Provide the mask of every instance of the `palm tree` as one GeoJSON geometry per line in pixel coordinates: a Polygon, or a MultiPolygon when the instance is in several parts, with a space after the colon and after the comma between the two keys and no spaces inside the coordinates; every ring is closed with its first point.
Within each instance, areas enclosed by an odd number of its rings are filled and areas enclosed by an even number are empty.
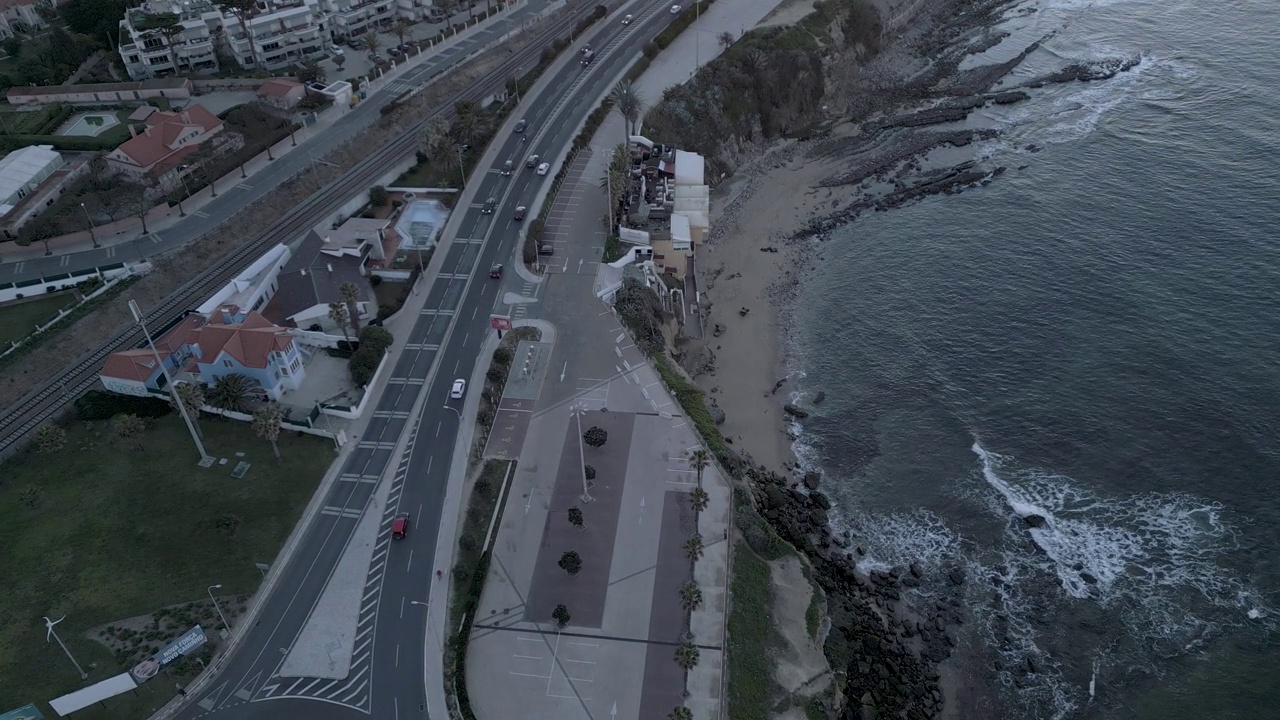
{"type": "Polygon", "coordinates": [[[690,452],[688,458],[690,466],[695,470],[696,474],[698,487],[702,488],[703,472],[710,464],[710,455],[704,448],[699,448],[690,452]]]}
{"type": "Polygon", "coordinates": [[[643,103],[631,81],[623,79],[616,84],[613,88],[610,95],[613,101],[613,107],[623,118],[625,122],[624,126],[628,144],[630,136],[635,134],[636,125],[643,107],[643,103]]]}
{"type": "Polygon", "coordinates": [[[145,421],[133,414],[120,414],[112,417],[112,427],[117,436],[129,443],[140,452],[144,450],[141,440],[146,428],[145,421]]]}
{"type": "Polygon", "coordinates": [[[199,437],[203,439],[203,433],[199,422],[200,418],[199,414],[205,403],[203,389],[200,385],[189,382],[181,382],[174,386],[171,401],[175,404],[181,402],[199,437]]]}
{"type": "Polygon", "coordinates": [[[451,142],[438,150],[434,157],[435,162],[437,162],[447,171],[457,170],[459,172],[460,188],[465,188],[466,179],[465,172],[466,163],[465,156],[465,150],[461,144],[451,142]]]}
{"type": "Polygon", "coordinates": [[[678,666],[687,673],[694,668],[699,663],[700,653],[696,645],[686,642],[677,648],[675,655],[675,660],[678,666]]]}
{"type": "Polygon", "coordinates": [[[412,30],[412,24],[405,19],[401,18],[396,21],[391,29],[396,36],[399,42],[402,46],[405,41],[405,36],[412,30]]]}
{"type": "Polygon", "coordinates": [[[704,551],[704,547],[701,535],[696,532],[686,540],[682,547],[685,551],[686,557],[690,560],[691,564],[702,558],[704,551]]]}
{"type": "Polygon", "coordinates": [[[282,414],[278,406],[274,404],[268,404],[260,407],[253,413],[252,427],[255,434],[259,437],[266,440],[270,443],[277,464],[282,464],[282,458],[277,444],[281,426],[282,414]]]}
{"type": "Polygon", "coordinates": [[[364,34],[363,39],[364,43],[368,49],[369,53],[376,56],[379,48],[380,40],[375,30],[370,30],[364,34]]]}
{"type": "Polygon", "coordinates": [[[336,301],[329,303],[328,316],[339,328],[342,332],[347,343],[350,344],[351,338],[348,332],[348,326],[349,316],[347,308],[343,303],[336,301]]]}
{"type": "Polygon", "coordinates": [[[668,714],[668,720],[694,720],[691,711],[687,708],[683,706],[677,706],[668,714]]]}
{"type": "Polygon", "coordinates": [[[50,454],[55,453],[62,449],[65,445],[67,437],[66,431],[62,427],[55,425],[42,425],[33,435],[33,441],[37,451],[43,454],[50,454]]]}
{"type": "Polygon", "coordinates": [[[342,299],[346,306],[352,331],[355,335],[359,336],[361,329],[359,319],[359,310],[357,304],[361,296],[360,290],[353,282],[344,282],[339,287],[339,292],[342,299]]]}
{"type": "Polygon", "coordinates": [[[709,503],[709,495],[705,490],[699,487],[694,489],[690,494],[690,502],[696,513],[700,513],[706,509],[709,503]]]}
{"type": "Polygon", "coordinates": [[[689,581],[680,589],[680,600],[682,609],[687,613],[695,611],[703,604],[704,598],[703,593],[695,581],[689,581]]]}
{"type": "Polygon", "coordinates": [[[250,378],[242,374],[234,373],[218,378],[211,390],[207,400],[209,405],[226,410],[243,413],[248,411],[250,401],[254,394],[255,384],[250,378]]]}

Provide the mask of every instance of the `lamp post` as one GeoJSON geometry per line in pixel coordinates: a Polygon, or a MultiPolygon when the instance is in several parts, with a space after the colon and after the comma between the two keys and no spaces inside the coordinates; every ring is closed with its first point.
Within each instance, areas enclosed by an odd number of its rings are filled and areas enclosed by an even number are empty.
{"type": "Polygon", "coordinates": [[[586,505],[594,500],[589,493],[589,482],[586,476],[585,452],[583,440],[583,432],[581,426],[581,416],[586,410],[585,406],[580,403],[576,403],[573,407],[572,413],[576,419],[577,427],[577,434],[580,453],[580,472],[582,479],[583,494],[580,499],[586,505]]]}
{"type": "Polygon", "coordinates": [[[415,605],[424,607],[428,615],[426,622],[427,629],[429,634],[436,635],[436,641],[439,647],[443,645],[438,634],[432,631],[432,625],[430,621],[430,604],[426,602],[414,600],[409,600],[410,605],[415,605]]]}
{"type": "Polygon", "coordinates": [[[145,322],[144,316],[135,300],[129,299],[128,305],[133,318],[142,330],[155,360],[160,367],[170,391],[175,394],[174,400],[201,457],[201,463],[207,466],[212,464],[212,459],[206,452],[188,412],[184,402],[176,396],[176,387],[166,365],[160,357],[145,322]]]}
{"type": "Polygon", "coordinates": [[[216,584],[208,587],[207,592],[224,625],[229,633],[231,632],[230,626],[222,612],[220,607],[212,593],[212,589],[219,589],[223,586],[220,584],[216,584]]]}
{"type": "Polygon", "coordinates": [[[96,235],[93,221],[87,211],[87,208],[83,202],[80,205],[89,224],[89,229],[91,237],[91,241],[94,248],[99,248],[100,246],[96,239],[96,235]]]}
{"type": "Polygon", "coordinates": [[[54,626],[62,621],[66,617],[64,616],[55,621],[47,617],[44,617],[47,631],[46,638],[46,642],[49,642],[50,638],[56,640],[62,649],[79,673],[81,680],[85,680],[88,676],[71,654],[54,629],[54,626]]]}
{"type": "Polygon", "coordinates": [[[519,88],[521,73],[523,69],[522,66],[516,68],[513,78],[513,83],[515,90],[517,107],[520,103],[520,88],[519,88]]]}

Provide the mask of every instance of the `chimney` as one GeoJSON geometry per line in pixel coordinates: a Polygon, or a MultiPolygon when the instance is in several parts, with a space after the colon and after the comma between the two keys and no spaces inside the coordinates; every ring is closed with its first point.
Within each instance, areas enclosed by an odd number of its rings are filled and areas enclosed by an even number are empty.
{"type": "Polygon", "coordinates": [[[131,123],[128,126],[131,138],[137,137],[137,131],[136,126],[131,123]]]}
{"type": "Polygon", "coordinates": [[[181,117],[184,123],[190,124],[191,122],[189,111],[184,109],[181,113],[181,117]]]}

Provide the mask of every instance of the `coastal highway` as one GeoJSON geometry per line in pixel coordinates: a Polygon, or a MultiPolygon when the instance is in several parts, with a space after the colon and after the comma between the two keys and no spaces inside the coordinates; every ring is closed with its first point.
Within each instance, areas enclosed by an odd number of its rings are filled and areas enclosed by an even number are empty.
{"type": "Polygon", "coordinates": [[[497,172],[505,160],[520,161],[532,152],[554,162],[567,152],[578,124],[619,74],[670,20],[666,3],[643,0],[628,9],[637,19],[628,27],[611,17],[587,36],[598,57],[588,69],[574,62],[557,72],[543,92],[525,102],[521,116],[530,121],[525,142],[517,135],[502,137],[494,168],[478,168],[472,179],[472,203],[457,208],[464,215],[410,335],[395,342],[405,344],[368,427],[349,456],[322,510],[305,529],[302,541],[254,626],[238,629],[249,634],[214,679],[189,698],[181,718],[341,718],[365,715],[392,720],[427,717],[422,644],[437,652],[441,639],[426,635],[425,608],[411,603],[448,601],[430,563],[438,540],[441,512],[460,421],[460,403],[447,399],[452,379],[473,375],[502,282],[487,278],[492,263],[514,264],[519,261],[518,230],[512,214],[518,205],[530,206],[547,177],[538,176],[519,162],[513,177],[497,172]],[[276,675],[347,545],[383,473],[397,463],[374,557],[364,589],[350,674],[341,679],[283,678],[276,675]],[[390,521],[400,513],[411,513],[414,522],[405,540],[390,541],[390,521]],[[406,429],[410,434],[404,459],[393,456],[397,442],[406,429]],[[499,200],[494,214],[481,213],[481,205],[488,196],[499,200]],[[427,394],[420,416],[409,417],[420,392],[427,394]]]}
{"type": "MultiPolygon", "coordinates": [[[[534,67],[542,51],[557,37],[567,37],[577,22],[588,15],[595,2],[575,0],[569,12],[557,22],[544,21],[536,40],[431,113],[425,114],[418,123],[357,163],[352,169],[296,206],[283,212],[279,221],[149,310],[146,319],[152,329],[160,328],[198,304],[277,243],[290,243],[364,190],[415,149],[418,128],[437,114],[452,120],[456,101],[481,99],[501,90],[518,69],[534,67]]],[[[141,241],[149,254],[193,240],[250,203],[264,196],[272,187],[303,169],[314,155],[320,155],[353,136],[408,84],[425,82],[486,42],[514,29],[540,7],[543,0],[530,0],[523,9],[512,9],[513,19],[496,19],[494,26],[462,41],[453,52],[446,51],[357,106],[323,134],[310,138],[298,151],[285,155],[249,180],[249,188],[236,187],[224,191],[201,211],[209,217],[191,216],[158,238],[154,234],[141,241]]],[[[15,450],[32,430],[61,412],[72,400],[98,384],[97,375],[103,361],[112,352],[137,346],[142,340],[140,329],[130,326],[118,331],[100,346],[71,362],[65,372],[37,387],[0,416],[0,458],[15,450]]],[[[86,263],[101,262],[104,249],[38,261],[59,263],[68,258],[64,272],[86,263]]],[[[12,281],[12,276],[3,274],[35,260],[0,266],[0,283],[12,281]]],[[[109,260],[119,264],[121,257],[109,260]]]]}

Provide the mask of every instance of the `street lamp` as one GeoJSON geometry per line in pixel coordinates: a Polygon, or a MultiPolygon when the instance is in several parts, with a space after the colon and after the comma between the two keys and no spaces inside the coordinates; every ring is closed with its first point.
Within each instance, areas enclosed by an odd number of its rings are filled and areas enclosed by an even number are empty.
{"type": "Polygon", "coordinates": [[[47,617],[44,617],[47,631],[46,642],[49,642],[51,636],[59,645],[80,674],[80,679],[85,680],[88,676],[71,654],[54,629],[54,626],[62,621],[65,617],[65,615],[58,620],[54,621],[47,617]]]}
{"type": "Polygon", "coordinates": [[[89,228],[92,244],[94,248],[99,248],[100,246],[96,239],[96,235],[94,229],[94,224],[90,216],[85,205],[82,201],[80,205],[89,224],[89,228]]]}
{"type": "Polygon", "coordinates": [[[207,591],[210,598],[221,619],[224,626],[230,634],[230,626],[222,612],[220,607],[212,593],[212,589],[218,589],[222,588],[222,584],[216,584],[208,587],[207,591]]]}
{"type": "Polygon", "coordinates": [[[580,403],[576,403],[571,411],[575,418],[577,423],[577,432],[580,455],[580,472],[582,479],[583,493],[580,499],[586,505],[594,500],[589,493],[589,482],[586,476],[586,472],[585,453],[583,439],[583,432],[581,426],[581,415],[587,411],[584,404],[580,403]]]}
{"type": "Polygon", "coordinates": [[[520,103],[520,87],[519,89],[522,66],[516,68],[513,79],[513,83],[515,90],[517,107],[520,103]]]}
{"type": "Polygon", "coordinates": [[[145,318],[136,301],[130,298],[128,305],[135,321],[142,330],[155,360],[160,367],[167,384],[174,396],[179,411],[201,456],[201,464],[207,466],[212,465],[212,459],[206,452],[188,412],[184,402],[176,395],[176,386],[169,373],[167,365],[161,360],[153,340],[145,323],[145,318]]]}

